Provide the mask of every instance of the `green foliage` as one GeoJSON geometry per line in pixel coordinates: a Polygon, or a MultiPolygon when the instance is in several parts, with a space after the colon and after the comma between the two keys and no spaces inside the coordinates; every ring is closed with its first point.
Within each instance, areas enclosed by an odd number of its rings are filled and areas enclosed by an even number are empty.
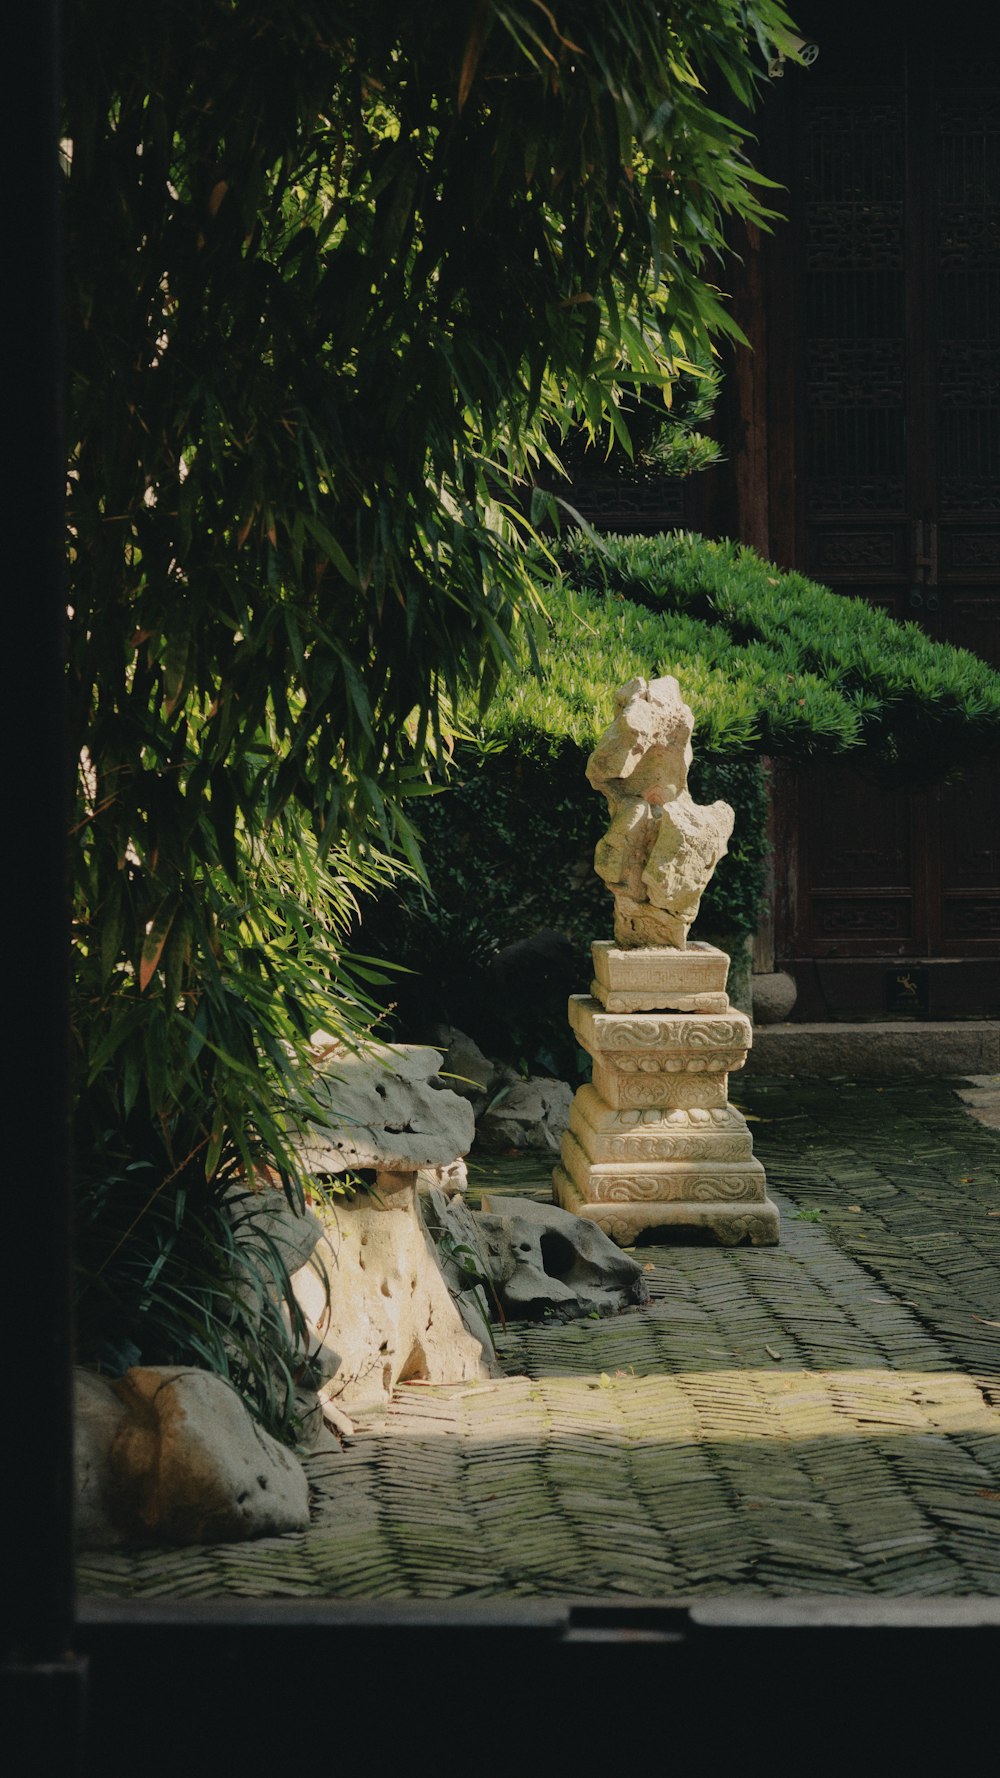
{"type": "Polygon", "coordinates": [[[295,1384],[305,1379],[307,1368],[295,1336],[305,1330],[290,1284],[286,1253],[260,1226],[258,1194],[233,1186],[228,1195],[192,1175],[164,1179],[153,1162],[124,1160],[106,1151],[100,1174],[85,1181],[80,1196],[76,1233],[80,1276],[78,1310],[80,1357],[115,1375],[133,1364],[189,1363],[211,1369],[233,1382],[257,1417],[278,1436],[295,1438],[295,1384]]]}
{"type": "MultiPolygon", "coordinates": [[[[469,692],[480,710],[502,670],[542,635],[536,568],[526,566],[528,489],[569,431],[632,451],[626,416],[637,395],[669,405],[676,380],[709,360],[712,336],[732,330],[712,280],[727,213],[767,218],[738,125],[707,104],[706,86],[748,105],[773,47],[786,46],[787,17],[774,0],[543,6],[532,0],[443,5],[195,0],[142,10],[118,0],[69,0],[63,11],[70,545],[70,734],[77,805],[72,860],[79,961],[75,1016],[84,1243],[81,1341],[101,1343],[115,1315],[141,1352],[189,1352],[203,1313],[227,1350],[237,1301],[220,1205],[229,1184],[266,1160],[294,1199],[305,1187],[286,1138],[313,1024],[349,1034],[367,1021],[365,963],[344,956],[344,918],[393,855],[420,869],[412,810],[441,744],[442,712],[469,692]],[[197,1229],[216,1255],[196,1284],[197,1229]]],[[[537,491],[531,521],[553,516],[556,497],[537,491]]]]}
{"type": "Polygon", "coordinates": [[[570,432],[560,448],[560,462],[574,481],[602,471],[609,456],[613,461],[616,481],[637,484],[656,476],[683,479],[723,460],[720,442],[698,429],[711,419],[718,397],[722,377],[709,358],[678,375],[672,390],[669,410],[655,392],[639,387],[621,398],[620,412],[628,427],[629,451],[614,447],[608,452],[589,440],[582,426],[570,432]]]}
{"type": "Polygon", "coordinates": [[[563,586],[549,601],[551,632],[541,681],[514,672],[505,679],[489,720],[493,736],[531,731],[570,736],[588,749],[611,716],[614,688],[637,674],[675,673],[696,716],[697,747],[726,757],[748,752],[809,758],[863,751],[868,762],[910,779],[945,775],[1000,742],[1000,674],[969,652],[933,641],[913,624],[900,624],[866,602],[832,593],[795,573],[783,573],[742,545],[690,536],[588,538],[576,533],[560,546],[563,586]]]}
{"type": "MultiPolygon", "coordinates": [[[[706,105],[706,79],[749,102],[768,42],[782,41],[786,16],[772,2],[595,8],[578,0],[555,14],[531,1],[415,11],[406,4],[260,7],[188,1],[141,17],[132,6],[77,0],[67,8],[67,238],[71,288],[72,522],[80,544],[74,570],[73,655],[80,662],[78,728],[88,728],[91,696],[133,760],[146,736],[133,732],[134,708],[156,698],[168,740],[176,737],[192,704],[206,711],[197,794],[234,772],[232,806],[247,805],[262,789],[246,756],[266,731],[283,754],[271,801],[302,795],[328,833],[377,821],[386,845],[411,841],[403,806],[439,695],[474,681],[485,694],[505,659],[516,610],[536,608],[521,552],[527,530],[510,497],[568,424],[628,444],[620,403],[633,382],[664,388],[730,324],[706,273],[728,211],[763,216],[738,128],[706,105]]],[[[174,799],[140,779],[144,818],[157,828],[174,799]]]]}
{"type": "MultiPolygon", "coordinates": [[[[197,858],[180,853],[158,870],[164,898],[145,932],[145,857],[131,841],[121,861],[101,857],[106,835],[85,813],[74,838],[77,848],[75,1045],[78,1082],[76,1125],[78,1168],[78,1347],[83,1358],[115,1367],[115,1352],[128,1352],[128,1362],[206,1362],[234,1380],[272,1430],[288,1432],[293,1410],[294,1329],[299,1321],[281,1251],[257,1239],[250,1258],[237,1237],[247,1217],[246,1181],[274,1180],[299,1205],[307,1184],[289,1139],[289,1123],[310,1116],[306,1039],[320,1027],[349,1042],[371,1023],[372,969],[342,948],[360,894],[388,881],[388,863],[374,855],[360,862],[340,847],[321,863],[315,839],[287,810],[280,828],[255,837],[238,825],[231,878],[206,815],[193,837],[197,858]]],[[[93,810],[93,779],[81,791],[89,815],[93,810]]]]}

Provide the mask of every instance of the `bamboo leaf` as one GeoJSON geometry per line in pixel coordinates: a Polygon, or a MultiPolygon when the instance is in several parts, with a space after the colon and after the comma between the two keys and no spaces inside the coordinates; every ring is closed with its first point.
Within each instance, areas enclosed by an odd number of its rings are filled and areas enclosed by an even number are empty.
{"type": "Polygon", "coordinates": [[[141,993],[145,992],[156,973],[176,912],[176,905],[172,899],[164,902],[149,924],[141,952],[139,970],[139,987],[141,993]]]}

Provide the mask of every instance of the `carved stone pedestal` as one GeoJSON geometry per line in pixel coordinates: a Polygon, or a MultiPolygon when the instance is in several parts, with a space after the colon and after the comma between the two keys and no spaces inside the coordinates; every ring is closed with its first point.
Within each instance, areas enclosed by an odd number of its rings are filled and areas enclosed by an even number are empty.
{"type": "Polygon", "coordinates": [[[746,1120],[727,1100],[728,1074],[743,1066],[753,1036],[748,1018],[729,1006],[725,988],[729,958],[709,945],[620,949],[611,943],[595,943],[593,994],[570,998],[570,1020],[579,1041],[593,1058],[593,1083],[577,1091],[554,1180],[554,1199],[565,1208],[593,1220],[623,1246],[643,1230],[673,1225],[708,1228],[720,1243],[774,1244],[778,1238],[778,1211],[766,1194],[764,1170],[754,1156],[746,1120]]]}

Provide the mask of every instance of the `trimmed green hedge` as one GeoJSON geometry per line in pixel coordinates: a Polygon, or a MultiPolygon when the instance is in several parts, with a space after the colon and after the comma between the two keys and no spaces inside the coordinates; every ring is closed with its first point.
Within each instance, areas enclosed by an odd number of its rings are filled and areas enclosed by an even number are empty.
{"type": "Polygon", "coordinates": [[[526,663],[504,675],[484,726],[491,739],[523,745],[525,736],[569,739],[587,751],[612,716],[614,689],[634,676],[674,672],[695,714],[695,750],[729,758],[750,753],[826,758],[863,749],[867,760],[910,780],[944,775],[1000,742],[1000,675],[968,651],[933,641],[913,624],[901,624],[864,601],[835,594],[794,573],[783,573],[742,545],[680,533],[650,538],[613,536],[594,541],[575,532],[559,546],[562,580],[547,599],[549,626],[538,679],[526,663]]]}

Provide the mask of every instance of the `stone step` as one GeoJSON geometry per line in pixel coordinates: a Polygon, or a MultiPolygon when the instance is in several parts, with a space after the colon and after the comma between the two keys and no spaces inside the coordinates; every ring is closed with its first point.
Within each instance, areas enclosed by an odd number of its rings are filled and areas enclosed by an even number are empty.
{"type": "Polygon", "coordinates": [[[991,1074],[1000,1070],[1000,1025],[997,1021],[855,1022],[851,1023],[783,1023],[755,1026],[746,1072],[780,1078],[801,1075],[864,1077],[925,1076],[940,1077],[991,1074]]]}

